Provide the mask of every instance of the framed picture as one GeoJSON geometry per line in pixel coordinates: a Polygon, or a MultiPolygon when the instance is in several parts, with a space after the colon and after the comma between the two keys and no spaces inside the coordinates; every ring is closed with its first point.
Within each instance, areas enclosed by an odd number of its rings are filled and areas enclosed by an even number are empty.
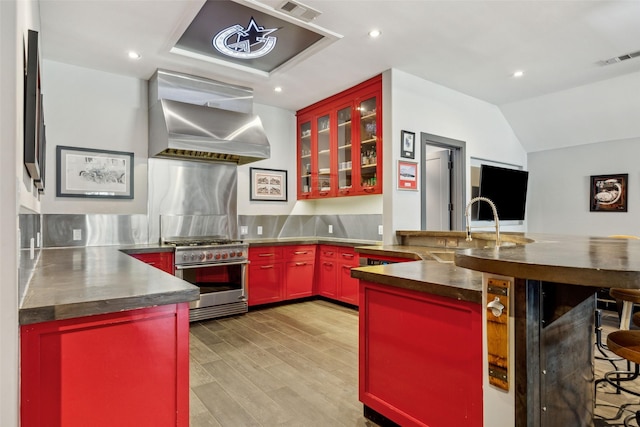
{"type": "Polygon", "coordinates": [[[402,130],[401,133],[401,157],[406,158],[415,159],[415,133],[402,130]]]}
{"type": "Polygon", "coordinates": [[[287,201],[287,170],[264,169],[256,168],[250,168],[250,200],[255,201],[287,201]]]}
{"type": "Polygon", "coordinates": [[[115,199],[134,199],[133,153],[62,146],[56,146],[57,169],[56,174],[56,197],[110,198],[115,199]]]}
{"type": "Polygon", "coordinates": [[[617,174],[613,175],[598,175],[590,177],[590,212],[627,212],[628,178],[628,174],[617,174]]]}
{"type": "Polygon", "coordinates": [[[417,191],[418,173],[417,162],[398,161],[398,175],[397,184],[399,190],[413,190],[417,191]]]}

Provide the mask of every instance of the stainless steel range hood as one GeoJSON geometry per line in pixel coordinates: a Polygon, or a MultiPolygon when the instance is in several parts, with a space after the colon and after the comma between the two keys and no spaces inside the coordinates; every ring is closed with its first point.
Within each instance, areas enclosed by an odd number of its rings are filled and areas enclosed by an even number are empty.
{"type": "Polygon", "coordinates": [[[186,160],[234,162],[241,165],[256,161],[270,158],[270,146],[260,118],[252,113],[252,93],[250,89],[228,85],[202,78],[158,69],[149,82],[149,157],[176,158],[186,160]]]}

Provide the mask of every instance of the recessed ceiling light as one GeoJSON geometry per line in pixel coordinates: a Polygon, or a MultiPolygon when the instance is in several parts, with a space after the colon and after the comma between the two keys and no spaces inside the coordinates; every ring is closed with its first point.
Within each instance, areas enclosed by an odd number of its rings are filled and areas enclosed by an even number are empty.
{"type": "Polygon", "coordinates": [[[371,38],[376,38],[380,36],[381,35],[381,31],[377,29],[373,29],[368,33],[371,38]]]}
{"type": "Polygon", "coordinates": [[[523,77],[524,73],[524,71],[518,70],[519,71],[515,71],[512,76],[515,78],[518,78],[523,77]]]}
{"type": "Polygon", "coordinates": [[[128,57],[131,59],[140,59],[141,57],[142,56],[138,53],[134,51],[129,51],[128,53],[128,57]]]}
{"type": "Polygon", "coordinates": [[[278,86],[274,88],[274,91],[278,93],[282,92],[282,87],[278,86]]]}

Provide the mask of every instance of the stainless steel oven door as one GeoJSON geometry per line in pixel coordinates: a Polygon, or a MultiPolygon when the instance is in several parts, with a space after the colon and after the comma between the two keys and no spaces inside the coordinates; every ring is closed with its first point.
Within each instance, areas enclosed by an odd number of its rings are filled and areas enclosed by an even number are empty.
{"type": "Polygon", "coordinates": [[[243,261],[239,262],[231,262],[211,264],[183,265],[175,265],[175,276],[176,276],[200,288],[200,300],[190,302],[190,308],[201,308],[246,301],[246,268],[249,261],[243,261]]]}

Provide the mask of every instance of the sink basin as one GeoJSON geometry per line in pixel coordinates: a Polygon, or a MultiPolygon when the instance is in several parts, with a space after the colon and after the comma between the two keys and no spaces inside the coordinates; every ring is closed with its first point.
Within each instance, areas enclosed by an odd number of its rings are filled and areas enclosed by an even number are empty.
{"type": "Polygon", "coordinates": [[[453,263],[455,254],[455,252],[443,252],[437,251],[435,252],[429,252],[429,255],[437,261],[441,263],[453,263]]]}

